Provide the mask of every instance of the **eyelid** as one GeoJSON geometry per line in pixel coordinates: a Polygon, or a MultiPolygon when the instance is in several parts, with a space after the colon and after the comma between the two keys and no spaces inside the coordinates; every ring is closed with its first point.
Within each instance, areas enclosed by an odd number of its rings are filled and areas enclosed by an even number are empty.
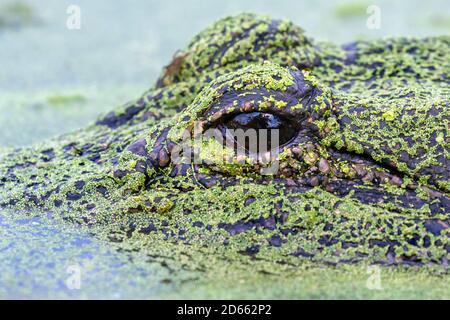
{"type": "Polygon", "coordinates": [[[267,103],[265,107],[261,108],[260,106],[253,103],[249,101],[243,103],[239,106],[235,106],[231,104],[227,106],[223,107],[215,112],[210,114],[206,113],[203,118],[208,125],[209,128],[219,123],[225,122],[231,118],[236,116],[240,114],[256,112],[266,113],[274,115],[284,120],[293,121],[298,121],[304,118],[304,112],[301,110],[293,110],[288,107],[282,108],[277,107],[272,103],[267,103]]]}
{"type": "MultiPolygon", "coordinates": [[[[274,114],[275,113],[263,112],[242,112],[240,113],[232,114],[221,117],[219,121],[210,124],[205,127],[205,131],[210,129],[219,130],[224,138],[228,141],[235,141],[236,137],[232,134],[230,137],[230,132],[237,132],[241,129],[247,132],[246,130],[256,129],[257,136],[259,140],[259,130],[270,130],[265,133],[266,134],[272,130],[277,130],[279,135],[277,145],[279,148],[283,148],[297,138],[300,131],[301,125],[298,121],[274,114]],[[270,127],[270,123],[266,122],[259,122],[263,119],[259,117],[266,119],[268,115],[274,116],[272,120],[276,120],[278,122],[276,126],[272,128],[270,127]],[[251,115],[254,114],[254,119],[250,116],[249,120],[252,124],[241,123],[236,118],[242,115],[251,115]]],[[[271,140],[272,136],[272,133],[270,133],[270,137],[265,136],[267,140],[266,143],[273,147],[271,140]]],[[[256,144],[257,146],[261,146],[260,139],[256,144]]]]}
{"type": "Polygon", "coordinates": [[[265,99],[264,97],[274,96],[276,99],[277,93],[275,92],[268,92],[264,89],[259,89],[254,91],[243,91],[239,92],[233,91],[227,91],[221,94],[207,109],[203,111],[203,115],[207,118],[217,112],[221,112],[225,114],[236,111],[240,112],[249,111],[262,111],[258,110],[259,106],[265,99]]]}

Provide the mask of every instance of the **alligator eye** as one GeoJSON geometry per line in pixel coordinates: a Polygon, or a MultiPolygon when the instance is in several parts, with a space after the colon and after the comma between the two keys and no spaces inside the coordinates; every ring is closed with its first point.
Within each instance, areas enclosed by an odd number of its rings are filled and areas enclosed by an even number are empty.
{"type": "Polygon", "coordinates": [[[259,112],[253,112],[238,114],[221,125],[222,131],[227,140],[233,139],[239,147],[243,147],[248,150],[259,152],[261,148],[269,148],[267,150],[285,145],[291,141],[295,136],[298,130],[295,122],[284,117],[269,113],[259,112]]]}

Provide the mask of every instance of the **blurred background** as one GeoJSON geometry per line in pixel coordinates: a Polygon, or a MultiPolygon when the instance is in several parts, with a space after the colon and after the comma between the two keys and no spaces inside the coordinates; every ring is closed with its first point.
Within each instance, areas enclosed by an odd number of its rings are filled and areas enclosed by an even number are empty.
{"type": "Polygon", "coordinates": [[[99,114],[136,97],[153,84],[163,66],[167,64],[176,50],[184,48],[194,35],[221,17],[242,12],[251,12],[269,14],[278,18],[288,18],[306,30],[308,35],[318,41],[331,41],[342,43],[358,39],[378,38],[388,36],[422,36],[450,34],[450,2],[446,0],[373,1],[367,0],[312,1],[230,0],[218,2],[207,0],[176,1],[132,0],[0,0],[0,92],[0,111],[4,116],[0,117],[0,146],[11,146],[24,145],[82,126],[90,122],[99,114]],[[81,30],[69,30],[65,24],[70,15],[66,12],[70,5],[79,6],[81,14],[81,30]],[[368,29],[366,23],[368,16],[367,7],[374,4],[381,9],[381,24],[379,29],[368,29]]]}
{"type": "Polygon", "coordinates": [[[343,1],[315,0],[308,1],[230,0],[220,2],[205,0],[176,1],[132,0],[29,0],[1,0],[0,26],[2,73],[0,80],[0,90],[24,90],[54,87],[95,84],[99,85],[141,83],[152,84],[163,66],[177,49],[184,48],[194,35],[221,17],[242,12],[266,13],[279,18],[288,18],[306,30],[307,34],[315,39],[342,42],[350,41],[356,38],[371,38],[402,35],[409,36],[423,36],[450,33],[450,2],[446,0],[424,1],[385,1],[347,0],[343,1]],[[70,4],[78,5],[81,10],[81,30],[70,30],[66,27],[67,9],[70,4]],[[381,29],[370,29],[366,28],[367,6],[377,4],[381,10],[381,29]]]}

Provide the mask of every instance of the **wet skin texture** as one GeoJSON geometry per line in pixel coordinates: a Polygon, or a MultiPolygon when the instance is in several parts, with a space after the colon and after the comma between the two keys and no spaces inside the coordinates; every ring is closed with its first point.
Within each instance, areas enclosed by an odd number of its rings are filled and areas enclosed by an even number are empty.
{"type": "Polygon", "coordinates": [[[306,259],[334,264],[361,261],[391,264],[439,264],[447,266],[450,252],[449,115],[450,37],[415,39],[400,38],[367,42],[361,41],[342,46],[326,43],[315,43],[298,27],[287,21],[246,14],[221,20],[195,37],[187,49],[176,54],[170,64],[164,68],[157,84],[137,99],[101,117],[92,126],[31,147],[4,152],[0,166],[0,206],[28,210],[38,209],[52,216],[84,226],[101,227],[103,235],[112,241],[120,242],[131,239],[142,246],[159,246],[165,241],[185,246],[208,247],[213,251],[292,264],[306,259]],[[248,117],[266,117],[267,122],[285,129],[283,146],[278,150],[279,170],[273,175],[262,174],[263,166],[236,156],[233,149],[221,150],[215,139],[203,141],[196,154],[201,163],[176,164],[171,155],[183,142],[182,131],[193,131],[194,123],[204,130],[211,128],[264,126],[263,120],[250,122],[248,117]]]}

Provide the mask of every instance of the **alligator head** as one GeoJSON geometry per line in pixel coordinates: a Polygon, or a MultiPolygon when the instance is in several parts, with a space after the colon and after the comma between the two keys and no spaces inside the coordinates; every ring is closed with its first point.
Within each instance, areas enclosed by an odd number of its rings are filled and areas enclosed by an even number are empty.
{"type": "Polygon", "coordinates": [[[449,251],[449,139],[448,78],[449,38],[399,39],[356,43],[349,45],[316,44],[290,22],[246,14],[221,20],[195,37],[186,50],[178,53],[162,73],[156,85],[137,99],[102,117],[93,125],[35,146],[14,150],[4,155],[0,167],[1,205],[29,210],[36,209],[85,225],[104,228],[116,240],[144,238],[150,243],[165,241],[199,245],[256,256],[270,257],[278,261],[297,261],[300,257],[322,261],[347,261],[364,260],[401,263],[447,262],[449,251]]]}

